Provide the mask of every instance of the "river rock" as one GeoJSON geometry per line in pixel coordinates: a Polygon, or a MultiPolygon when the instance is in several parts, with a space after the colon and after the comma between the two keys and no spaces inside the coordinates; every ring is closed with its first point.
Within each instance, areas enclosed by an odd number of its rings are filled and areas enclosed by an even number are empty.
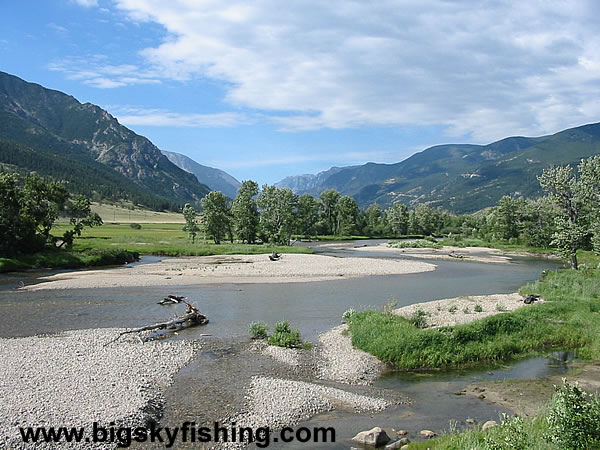
{"type": "Polygon", "coordinates": [[[402,438],[389,444],[385,446],[385,450],[393,450],[400,449],[411,441],[407,438],[402,438]]]}
{"type": "Polygon", "coordinates": [[[387,434],[381,427],[375,427],[370,430],[360,432],[352,438],[352,440],[361,444],[369,445],[377,447],[387,444],[390,440],[390,438],[387,434]]]}
{"type": "Polygon", "coordinates": [[[437,435],[436,434],[436,433],[430,430],[425,429],[420,431],[420,435],[427,438],[432,438],[437,435]]]}
{"type": "Polygon", "coordinates": [[[475,420],[471,418],[467,418],[466,421],[466,423],[470,425],[474,425],[475,424],[475,420]]]}
{"type": "Polygon", "coordinates": [[[397,435],[400,436],[406,436],[408,433],[408,431],[404,430],[399,430],[398,432],[397,430],[397,435]]]}
{"type": "Polygon", "coordinates": [[[484,423],[482,427],[482,431],[486,431],[488,429],[498,425],[496,421],[492,420],[489,420],[484,423]]]}

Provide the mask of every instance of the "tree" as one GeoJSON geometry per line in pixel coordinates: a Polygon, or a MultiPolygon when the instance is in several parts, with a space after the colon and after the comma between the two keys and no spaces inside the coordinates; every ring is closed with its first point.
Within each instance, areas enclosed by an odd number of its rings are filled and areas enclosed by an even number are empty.
{"type": "Polygon", "coordinates": [[[258,193],[258,184],[250,179],[242,182],[232,206],[232,210],[236,232],[239,238],[248,243],[255,243],[258,229],[259,217],[256,201],[254,198],[258,193]]]}
{"type": "Polygon", "coordinates": [[[198,214],[195,208],[187,202],[182,210],[186,223],[182,230],[188,233],[188,237],[191,241],[194,245],[197,234],[200,229],[198,225],[198,220],[197,218],[198,214]]]}
{"type": "Polygon", "coordinates": [[[336,218],[335,209],[340,197],[340,193],[333,189],[329,189],[322,192],[319,196],[321,203],[321,217],[324,224],[325,234],[332,235],[336,233],[336,218]]]}
{"type": "Polygon", "coordinates": [[[92,212],[90,199],[82,195],[78,195],[72,203],[68,207],[70,218],[70,223],[74,229],[65,231],[63,235],[61,244],[58,246],[61,247],[64,245],[68,248],[72,248],[73,241],[75,236],[81,236],[83,230],[85,226],[89,227],[98,226],[103,224],[101,217],[96,213],[92,212]]]}
{"type": "Polygon", "coordinates": [[[383,215],[381,207],[376,203],[374,203],[369,206],[365,212],[365,220],[366,224],[365,231],[367,235],[371,236],[377,234],[381,234],[382,228],[382,215],[383,215]]]}
{"type": "Polygon", "coordinates": [[[297,233],[304,236],[310,236],[316,233],[316,225],[318,220],[319,204],[311,194],[302,194],[299,198],[298,202],[297,219],[296,226],[297,224],[297,233]]]}
{"type": "Polygon", "coordinates": [[[64,202],[69,195],[62,184],[54,182],[46,182],[37,175],[30,175],[24,178],[14,174],[0,174],[0,256],[13,256],[19,253],[32,253],[42,250],[50,237],[50,230],[64,202]]]}
{"type": "Polygon", "coordinates": [[[496,212],[496,230],[498,233],[500,238],[506,240],[519,237],[519,229],[520,217],[524,204],[523,199],[516,199],[510,196],[505,195],[499,200],[496,212]]]}
{"type": "Polygon", "coordinates": [[[552,167],[544,170],[542,175],[538,177],[540,184],[557,207],[559,212],[555,220],[556,231],[553,236],[552,244],[557,247],[557,251],[562,258],[570,260],[573,269],[578,270],[577,250],[585,244],[587,238],[594,235],[598,225],[597,220],[600,208],[600,199],[598,193],[600,186],[600,158],[596,156],[582,161],[579,166],[579,176],[573,174],[573,169],[569,166],[552,167]]]}
{"type": "Polygon", "coordinates": [[[202,200],[204,222],[206,229],[212,236],[216,244],[219,244],[226,234],[231,234],[231,210],[228,204],[227,198],[222,192],[216,191],[210,191],[202,200]]]}
{"type": "Polygon", "coordinates": [[[386,210],[386,216],[387,220],[391,227],[392,231],[395,235],[408,235],[408,230],[409,214],[407,206],[403,204],[395,204],[386,210]]]}
{"type": "Polygon", "coordinates": [[[335,207],[336,227],[337,234],[344,235],[351,235],[355,233],[359,211],[358,205],[354,199],[348,196],[341,196],[337,202],[335,207]]]}
{"type": "Polygon", "coordinates": [[[283,245],[289,245],[295,222],[295,215],[298,202],[298,197],[288,188],[278,188],[274,186],[264,185],[258,198],[257,203],[261,210],[260,222],[262,231],[267,240],[270,242],[283,245]]]}

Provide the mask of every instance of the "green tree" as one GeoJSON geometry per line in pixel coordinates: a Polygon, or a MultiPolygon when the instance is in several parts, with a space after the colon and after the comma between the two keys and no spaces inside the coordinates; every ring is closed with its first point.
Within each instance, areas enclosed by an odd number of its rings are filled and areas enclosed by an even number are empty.
{"type": "Polygon", "coordinates": [[[337,234],[344,235],[350,235],[355,234],[359,212],[358,206],[356,202],[352,197],[346,196],[341,196],[337,202],[335,207],[336,227],[337,234]]]}
{"type": "Polygon", "coordinates": [[[258,193],[258,184],[250,179],[242,182],[232,206],[232,210],[236,233],[239,238],[248,243],[254,243],[256,240],[259,222],[259,217],[256,200],[254,198],[258,193]]]}
{"type": "Polygon", "coordinates": [[[395,204],[386,210],[386,217],[388,222],[391,227],[392,231],[395,235],[408,235],[409,216],[408,207],[403,204],[395,204]]]}
{"type": "Polygon", "coordinates": [[[365,212],[365,218],[366,226],[364,230],[367,235],[371,236],[381,234],[383,226],[383,212],[381,208],[377,203],[374,203],[369,206],[365,212]]]}
{"type": "Polygon", "coordinates": [[[329,189],[322,192],[319,196],[321,203],[321,219],[324,225],[325,234],[331,235],[336,234],[336,206],[340,198],[340,193],[333,189],[329,189]]]}
{"type": "Polygon", "coordinates": [[[198,214],[195,208],[187,202],[182,210],[186,223],[182,230],[188,233],[188,237],[194,245],[197,234],[200,230],[198,223],[198,214]]]}
{"type": "Polygon", "coordinates": [[[101,217],[96,213],[92,212],[90,199],[82,195],[78,195],[67,207],[70,218],[70,224],[74,227],[71,229],[64,232],[61,243],[58,247],[66,246],[68,249],[72,247],[75,235],[80,237],[85,226],[90,227],[99,226],[103,224],[101,217]]]}
{"type": "Polygon", "coordinates": [[[298,202],[297,219],[296,226],[297,224],[297,233],[304,236],[310,236],[316,233],[316,225],[318,220],[319,204],[313,196],[309,194],[302,194],[299,198],[298,202]]]}
{"type": "Polygon", "coordinates": [[[519,237],[519,228],[522,210],[525,202],[521,199],[516,199],[510,196],[505,195],[499,200],[496,212],[496,229],[501,239],[507,240],[519,237]]]}
{"type": "Polygon", "coordinates": [[[585,245],[586,239],[593,235],[598,226],[597,219],[600,208],[600,203],[597,192],[600,187],[600,158],[596,156],[586,160],[582,160],[579,166],[579,175],[574,174],[571,166],[561,166],[545,169],[538,178],[543,189],[549,194],[549,198],[554,202],[559,211],[555,219],[556,231],[553,236],[552,244],[556,246],[558,254],[563,258],[569,260],[573,269],[578,270],[577,250],[585,245]]]}
{"type": "Polygon", "coordinates": [[[212,236],[215,243],[219,244],[226,234],[231,234],[231,220],[232,216],[231,209],[228,203],[227,197],[221,192],[217,191],[211,191],[202,199],[203,213],[203,218],[206,230],[212,236]]]}
{"type": "Polygon", "coordinates": [[[289,245],[292,233],[294,228],[296,216],[296,209],[298,205],[298,197],[288,188],[278,188],[274,186],[264,185],[260,194],[256,202],[261,209],[260,221],[261,229],[268,242],[284,245],[289,245]]]}
{"type": "Polygon", "coordinates": [[[31,253],[42,250],[50,237],[50,230],[68,196],[67,192],[62,184],[53,182],[46,182],[37,175],[30,175],[24,178],[14,174],[0,174],[0,256],[13,256],[19,253],[31,253]]]}

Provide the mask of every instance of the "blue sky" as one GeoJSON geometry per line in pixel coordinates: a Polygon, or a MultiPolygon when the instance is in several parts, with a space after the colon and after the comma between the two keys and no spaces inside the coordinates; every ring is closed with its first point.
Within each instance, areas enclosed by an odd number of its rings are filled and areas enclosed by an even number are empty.
{"type": "Polygon", "coordinates": [[[80,101],[101,105],[128,127],[152,140],[161,149],[183,153],[202,164],[222,168],[237,178],[273,183],[288,175],[317,172],[332,167],[374,162],[395,163],[431,145],[452,142],[487,143],[511,135],[539,136],[600,119],[600,1],[515,1],[381,0],[372,2],[344,0],[253,0],[56,0],[8,2],[0,0],[0,70],[72,95],[80,101]]]}

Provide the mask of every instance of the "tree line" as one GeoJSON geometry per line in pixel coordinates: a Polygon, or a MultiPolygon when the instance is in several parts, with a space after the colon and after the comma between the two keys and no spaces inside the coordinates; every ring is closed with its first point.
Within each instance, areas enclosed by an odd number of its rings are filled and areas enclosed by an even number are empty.
{"type": "Polygon", "coordinates": [[[202,201],[202,212],[199,216],[189,203],[184,209],[186,220],[185,229],[194,240],[202,225],[217,244],[226,239],[232,242],[237,239],[245,243],[259,242],[288,245],[293,236],[310,237],[319,235],[340,236],[357,235],[392,238],[412,235],[427,236],[444,236],[458,238],[478,238],[487,241],[499,241],[541,248],[556,248],[562,257],[570,261],[573,267],[577,268],[577,249],[600,249],[600,154],[581,162],[576,170],[568,165],[545,169],[538,179],[546,195],[536,199],[508,196],[502,197],[496,205],[473,214],[459,215],[423,204],[412,207],[399,203],[385,209],[376,203],[362,210],[353,198],[342,194],[333,189],[326,190],[317,197],[308,194],[296,195],[290,189],[264,185],[261,190],[255,181],[249,180],[243,182],[235,199],[229,200],[222,192],[212,191],[202,201]]]}

